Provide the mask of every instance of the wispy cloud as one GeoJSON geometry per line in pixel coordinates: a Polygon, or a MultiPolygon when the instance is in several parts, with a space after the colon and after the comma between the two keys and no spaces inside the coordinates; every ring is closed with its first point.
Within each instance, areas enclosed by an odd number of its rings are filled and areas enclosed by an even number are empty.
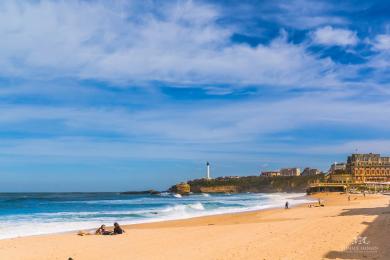
{"type": "Polygon", "coordinates": [[[319,28],[315,30],[312,34],[312,39],[314,43],[324,45],[337,45],[341,46],[356,45],[358,42],[358,38],[355,32],[345,29],[334,28],[330,26],[324,26],[326,27],[319,28]]]}
{"type": "Polygon", "coordinates": [[[373,46],[375,50],[383,51],[387,51],[390,50],[390,34],[381,34],[376,36],[374,41],[373,46]]]}
{"type": "Polygon", "coordinates": [[[341,96],[335,95],[326,97],[316,94],[315,96],[309,95],[303,95],[293,98],[287,98],[283,100],[243,101],[231,103],[227,101],[218,102],[212,101],[170,104],[161,102],[158,107],[134,110],[121,107],[82,107],[30,105],[12,105],[2,106],[0,112],[0,125],[4,129],[27,125],[31,122],[42,122],[41,124],[31,125],[23,131],[35,133],[49,134],[55,129],[57,136],[73,136],[97,134],[109,134],[116,138],[133,138],[136,142],[189,143],[198,143],[196,144],[250,142],[257,139],[266,139],[268,134],[324,125],[334,125],[346,127],[347,131],[355,127],[370,129],[386,129],[390,123],[389,118],[383,116],[383,113],[390,113],[389,109],[390,105],[386,100],[369,102],[360,99],[356,100],[348,100],[349,96],[341,96]]]}
{"type": "MultiPolygon", "coordinates": [[[[67,1],[40,1],[34,2],[6,1],[1,4],[0,36],[3,40],[0,44],[0,66],[2,75],[27,78],[58,78],[69,77],[77,79],[92,79],[123,84],[159,81],[168,82],[172,84],[216,84],[292,86],[330,86],[341,83],[334,72],[338,67],[328,59],[318,57],[307,52],[305,46],[289,42],[285,32],[268,44],[253,46],[232,42],[231,38],[234,33],[234,27],[221,25],[218,21],[222,16],[217,7],[198,2],[184,1],[162,5],[158,12],[153,8],[144,7],[141,15],[136,12],[141,8],[137,5],[108,4],[98,1],[67,1]]],[[[350,35],[344,31],[331,29],[332,36],[317,37],[323,43],[331,38],[337,44],[354,44],[353,33],[350,35]],[[333,39],[334,34],[342,34],[337,38],[333,39]]]]}
{"type": "Polygon", "coordinates": [[[299,29],[310,29],[326,25],[344,25],[349,23],[349,20],[345,17],[333,13],[331,12],[338,9],[329,2],[325,1],[317,1],[297,0],[292,1],[275,1],[275,5],[281,9],[281,12],[274,16],[275,18],[285,26],[298,28],[299,29]]]}

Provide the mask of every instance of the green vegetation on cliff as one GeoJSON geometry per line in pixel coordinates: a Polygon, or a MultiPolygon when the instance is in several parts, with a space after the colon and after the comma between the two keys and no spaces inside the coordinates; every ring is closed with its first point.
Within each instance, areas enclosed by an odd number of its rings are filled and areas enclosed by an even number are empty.
{"type": "Polygon", "coordinates": [[[270,177],[258,176],[236,177],[226,177],[213,179],[209,180],[205,179],[198,179],[187,182],[191,188],[191,192],[197,193],[206,190],[209,192],[223,192],[225,186],[228,193],[230,192],[233,186],[236,192],[305,192],[307,186],[311,183],[322,181],[324,180],[324,174],[314,176],[280,176],[270,177]]]}

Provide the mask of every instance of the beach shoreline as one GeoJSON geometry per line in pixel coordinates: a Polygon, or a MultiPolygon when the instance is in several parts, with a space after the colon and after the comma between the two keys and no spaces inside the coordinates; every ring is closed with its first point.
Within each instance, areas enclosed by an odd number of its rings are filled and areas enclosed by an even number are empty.
{"type": "Polygon", "coordinates": [[[351,200],[346,199],[348,195],[327,193],[310,196],[315,199],[321,199],[326,207],[310,207],[305,203],[287,210],[281,208],[206,216],[175,220],[129,225],[124,225],[127,234],[116,236],[78,236],[76,232],[23,237],[0,240],[0,254],[7,259],[66,259],[70,257],[77,259],[174,259],[181,258],[194,259],[200,257],[206,259],[335,259],[347,259],[354,254],[368,255],[375,254],[376,259],[385,259],[390,256],[389,252],[382,242],[389,238],[389,214],[385,213],[390,211],[388,207],[390,197],[383,195],[351,195],[351,200]],[[372,248],[370,252],[362,250],[362,252],[347,250],[360,235],[366,236],[372,248]],[[116,252],[114,257],[111,252],[116,252]],[[303,251],[305,256],[300,256],[303,251]]]}
{"type": "Polygon", "coordinates": [[[282,207],[287,199],[291,206],[308,202],[309,198],[303,193],[241,193],[228,195],[224,194],[195,194],[181,198],[177,198],[173,196],[118,196],[114,193],[108,193],[102,197],[100,192],[93,196],[82,194],[75,196],[69,196],[69,193],[51,193],[45,197],[39,199],[33,194],[7,197],[5,201],[6,210],[14,206],[7,201],[17,201],[22,203],[0,215],[0,239],[56,234],[82,231],[86,232],[95,230],[103,224],[109,226],[118,221],[122,225],[131,225],[192,218],[196,217],[244,212],[282,207]],[[35,206],[37,199],[44,202],[35,206]],[[6,216],[3,220],[1,215],[6,216]]]}

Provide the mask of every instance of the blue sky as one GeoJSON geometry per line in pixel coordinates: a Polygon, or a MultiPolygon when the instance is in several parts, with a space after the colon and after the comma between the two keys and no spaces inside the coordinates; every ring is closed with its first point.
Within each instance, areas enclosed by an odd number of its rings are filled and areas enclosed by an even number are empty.
{"type": "Polygon", "coordinates": [[[176,182],[205,175],[205,161],[211,161],[212,175],[253,175],[262,170],[270,170],[288,166],[316,167],[326,171],[332,162],[345,160],[348,154],[357,151],[390,154],[390,6],[388,1],[134,1],[75,1],[6,1],[0,3],[0,191],[103,191],[163,189],[176,182]]]}

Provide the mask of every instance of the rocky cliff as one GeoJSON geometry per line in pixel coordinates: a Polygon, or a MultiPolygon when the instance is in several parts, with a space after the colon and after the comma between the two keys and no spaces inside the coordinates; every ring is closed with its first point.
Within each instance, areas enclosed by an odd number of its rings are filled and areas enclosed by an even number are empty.
{"type": "Polygon", "coordinates": [[[170,192],[177,193],[183,195],[187,195],[191,192],[190,187],[191,186],[187,183],[181,183],[177,184],[173,186],[169,189],[170,192]]]}
{"type": "Polygon", "coordinates": [[[222,185],[224,186],[209,187],[195,186],[192,188],[191,189],[192,192],[197,193],[238,193],[239,191],[236,186],[232,185],[222,185]]]}
{"type": "Polygon", "coordinates": [[[288,177],[280,176],[270,177],[258,176],[236,177],[226,177],[208,180],[204,179],[193,180],[188,182],[191,192],[198,193],[202,192],[207,193],[233,193],[252,192],[257,193],[286,192],[305,192],[309,184],[323,180],[324,175],[311,176],[294,176],[288,177]]]}

